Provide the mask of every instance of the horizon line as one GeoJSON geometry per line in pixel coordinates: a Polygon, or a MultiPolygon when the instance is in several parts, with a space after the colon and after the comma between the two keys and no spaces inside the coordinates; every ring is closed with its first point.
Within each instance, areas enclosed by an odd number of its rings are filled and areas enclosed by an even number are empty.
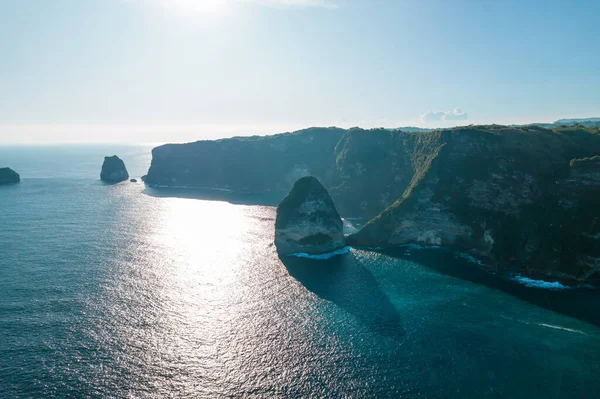
{"type": "Polygon", "coordinates": [[[180,123],[172,124],[19,124],[0,124],[0,137],[3,133],[8,137],[15,135],[15,139],[0,140],[0,145],[42,145],[65,144],[94,144],[147,145],[171,143],[185,143],[203,140],[215,140],[236,137],[265,136],[284,133],[290,133],[312,128],[335,128],[348,129],[353,128],[398,130],[404,128],[414,128],[432,130],[439,130],[472,125],[478,126],[487,125],[498,125],[509,126],[518,125],[553,124],[561,120],[596,119],[600,117],[564,117],[550,121],[540,121],[508,124],[495,122],[485,123],[478,121],[464,121],[460,124],[449,124],[445,126],[427,126],[421,123],[407,122],[390,123],[386,126],[370,123],[350,123],[346,122],[328,123],[317,123],[312,125],[292,123],[288,124],[257,124],[253,123],[243,124],[184,124],[180,123]],[[127,136],[131,134],[146,134],[150,136],[147,140],[133,141],[121,136],[127,136]],[[97,139],[98,134],[106,134],[105,139],[97,139]],[[64,139],[52,136],[62,134],[64,139]],[[84,136],[90,136],[95,137],[90,140],[84,136]],[[38,137],[27,138],[30,134],[38,137]],[[46,138],[41,136],[49,135],[52,137],[46,138]],[[164,136],[174,136],[170,139],[164,136]]]}

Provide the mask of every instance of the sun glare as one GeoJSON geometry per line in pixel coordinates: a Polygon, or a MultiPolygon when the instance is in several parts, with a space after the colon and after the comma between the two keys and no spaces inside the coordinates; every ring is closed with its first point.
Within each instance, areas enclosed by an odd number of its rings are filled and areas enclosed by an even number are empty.
{"type": "Polygon", "coordinates": [[[155,234],[156,245],[164,246],[166,252],[172,255],[182,277],[189,273],[201,273],[206,281],[216,282],[229,277],[233,273],[233,269],[228,269],[222,265],[236,265],[247,249],[242,239],[249,229],[248,220],[241,215],[242,208],[234,206],[226,202],[212,201],[201,201],[196,199],[166,198],[162,200],[162,207],[160,227],[155,234]],[[226,254],[215,248],[227,248],[226,254]]]}
{"type": "Polygon", "coordinates": [[[161,2],[163,6],[178,13],[183,16],[202,19],[214,19],[222,16],[227,12],[230,5],[227,0],[162,0],[161,2]]]}

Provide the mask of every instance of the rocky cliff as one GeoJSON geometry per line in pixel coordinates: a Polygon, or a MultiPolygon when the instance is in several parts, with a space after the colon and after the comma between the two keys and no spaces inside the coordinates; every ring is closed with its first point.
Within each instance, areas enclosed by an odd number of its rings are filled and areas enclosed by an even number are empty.
{"type": "Polygon", "coordinates": [[[270,192],[277,191],[286,194],[298,178],[309,174],[317,177],[323,181],[330,181],[333,176],[335,161],[332,155],[335,147],[345,131],[337,128],[312,128],[292,133],[268,136],[243,137],[210,141],[202,141],[186,144],[168,144],[153,149],[151,166],[144,180],[146,184],[160,186],[208,187],[225,189],[242,192],[270,192]]]}
{"type": "Polygon", "coordinates": [[[373,129],[367,130],[355,128],[348,130],[335,147],[335,176],[330,182],[330,192],[342,215],[363,217],[367,220],[375,216],[396,201],[404,192],[409,185],[416,171],[420,169],[428,154],[434,152],[438,145],[436,133],[412,133],[391,131],[384,129],[373,129]]]}
{"type": "Polygon", "coordinates": [[[408,133],[378,129],[367,130],[356,128],[347,130],[336,128],[311,128],[292,133],[260,137],[245,137],[180,144],[168,144],[153,149],[151,166],[143,182],[152,186],[217,188],[250,193],[279,192],[282,199],[298,178],[308,175],[315,176],[327,188],[342,215],[370,219],[392,204],[404,191],[411,179],[414,171],[413,163],[418,162],[413,156],[415,146],[419,147],[424,140],[416,133],[408,133]]]}
{"type": "Polygon", "coordinates": [[[349,237],[347,243],[359,246],[382,247],[411,243],[442,246],[470,253],[498,267],[510,267],[523,273],[590,281],[597,279],[600,260],[600,208],[595,206],[600,194],[600,128],[575,125],[548,129],[537,126],[489,126],[472,126],[418,133],[384,130],[317,128],[276,136],[228,139],[154,148],[152,165],[145,182],[150,184],[228,188],[237,191],[287,191],[298,177],[309,174],[316,176],[328,191],[342,216],[360,216],[369,221],[360,232],[349,237]]]}
{"type": "Polygon", "coordinates": [[[275,244],[279,253],[284,255],[296,253],[319,254],[332,252],[345,246],[342,221],[328,192],[315,177],[306,176],[299,179],[288,194],[281,202],[277,208],[275,228],[275,244]]]}
{"type": "Polygon", "coordinates": [[[124,163],[118,156],[114,155],[105,157],[102,167],[100,176],[101,180],[111,183],[115,183],[129,179],[129,175],[124,163]]]}
{"type": "Polygon", "coordinates": [[[7,167],[2,167],[4,168],[0,168],[0,184],[7,184],[16,183],[20,182],[20,177],[18,173],[11,169],[7,167]]]}
{"type": "Polygon", "coordinates": [[[350,245],[382,247],[411,243],[449,247],[486,259],[491,264],[515,269],[530,274],[574,279],[582,281],[598,278],[600,259],[600,211],[594,204],[600,197],[600,170],[598,157],[584,158],[600,153],[600,130],[578,127],[560,128],[549,130],[537,127],[508,128],[503,126],[476,126],[446,130],[430,135],[437,144],[435,150],[423,154],[424,162],[417,168],[410,184],[398,200],[347,240],[350,245]]]}

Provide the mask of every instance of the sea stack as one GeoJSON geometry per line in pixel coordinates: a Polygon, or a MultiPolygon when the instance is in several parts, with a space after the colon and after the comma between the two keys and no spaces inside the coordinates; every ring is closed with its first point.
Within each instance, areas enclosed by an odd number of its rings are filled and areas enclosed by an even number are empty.
{"type": "Polygon", "coordinates": [[[0,185],[3,184],[19,183],[20,181],[20,177],[18,173],[11,169],[7,167],[3,167],[5,168],[0,168],[0,185]]]}
{"type": "Polygon", "coordinates": [[[123,181],[128,179],[129,175],[124,163],[118,156],[114,155],[105,157],[100,176],[101,180],[110,183],[115,183],[123,181]]]}
{"type": "Polygon", "coordinates": [[[286,255],[297,253],[318,254],[328,253],[342,248],[346,245],[343,233],[343,224],[338,212],[328,192],[315,177],[308,176],[298,179],[291,190],[278,206],[275,227],[275,245],[279,254],[286,255]]]}

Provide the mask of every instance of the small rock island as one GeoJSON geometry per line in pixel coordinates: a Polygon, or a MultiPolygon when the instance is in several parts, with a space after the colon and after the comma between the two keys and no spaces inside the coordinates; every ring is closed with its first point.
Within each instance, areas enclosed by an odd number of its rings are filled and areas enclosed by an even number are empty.
{"type": "Polygon", "coordinates": [[[297,253],[318,254],[328,253],[344,247],[345,243],[343,232],[343,224],[339,214],[328,192],[316,178],[311,176],[305,176],[296,181],[291,190],[278,206],[275,227],[275,245],[279,254],[286,255],[297,253]]]}
{"type": "Polygon", "coordinates": [[[11,169],[7,167],[3,167],[5,168],[0,168],[0,185],[5,184],[19,183],[20,181],[20,177],[18,173],[11,169]]]}
{"type": "Polygon", "coordinates": [[[103,181],[110,183],[117,183],[128,179],[129,175],[124,163],[118,156],[114,155],[112,156],[106,156],[103,163],[101,172],[100,177],[103,181]]]}

